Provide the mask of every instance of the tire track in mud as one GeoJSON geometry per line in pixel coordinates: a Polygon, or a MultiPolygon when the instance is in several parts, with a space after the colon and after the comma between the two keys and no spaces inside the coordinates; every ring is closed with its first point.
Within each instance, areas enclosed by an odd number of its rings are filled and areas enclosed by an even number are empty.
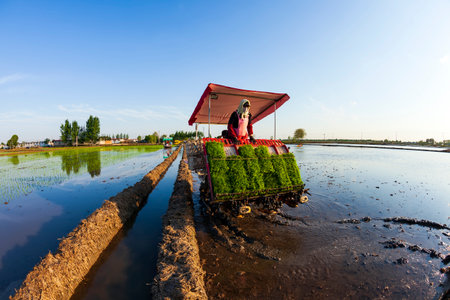
{"type": "MultiPolygon", "coordinates": [[[[281,298],[295,298],[299,295],[311,298],[318,297],[314,293],[318,289],[322,293],[337,289],[342,282],[332,278],[336,272],[341,274],[343,282],[350,287],[354,288],[354,292],[342,293],[348,297],[376,292],[389,297],[405,290],[421,289],[420,282],[410,282],[410,279],[402,279],[403,284],[391,286],[388,279],[392,277],[389,272],[401,274],[402,267],[395,271],[394,268],[408,262],[402,258],[397,260],[397,254],[382,251],[385,245],[378,240],[366,240],[363,233],[352,235],[347,235],[345,227],[336,226],[336,223],[355,225],[351,227],[359,231],[368,229],[371,221],[378,221],[411,224],[434,228],[446,228],[445,224],[437,225],[428,221],[405,218],[377,219],[366,217],[359,219],[346,219],[338,221],[324,222],[309,220],[282,212],[272,215],[253,209],[251,215],[242,219],[238,218],[232,214],[224,214],[214,212],[215,217],[206,220],[207,234],[214,240],[199,239],[203,252],[202,259],[213,266],[204,268],[208,272],[205,279],[207,290],[213,297],[228,298],[235,296],[243,291],[224,290],[223,283],[240,285],[238,278],[242,277],[247,281],[254,279],[254,283],[264,282],[263,286],[256,288],[247,283],[247,289],[255,289],[245,294],[250,298],[257,298],[264,294],[265,285],[271,286],[271,291],[276,290],[278,281],[281,298]],[[284,247],[269,241],[277,235],[283,236],[296,227],[303,232],[310,231],[320,232],[323,240],[330,240],[325,244],[309,249],[294,261],[285,262],[284,247]],[[263,265],[273,265],[273,272],[278,272],[278,275],[270,275],[270,280],[265,277],[268,271],[257,274],[245,261],[245,257],[253,259],[262,258],[268,263],[258,261],[263,265]],[[380,273],[374,273],[373,278],[369,279],[370,287],[358,286],[358,280],[353,277],[352,272],[360,272],[379,269],[380,273]],[[265,230],[271,223],[277,231],[275,235],[265,230]],[[299,290],[292,281],[302,281],[303,291],[299,290]],[[239,261],[231,266],[223,257],[239,261]],[[257,254],[278,253],[273,257],[257,254]],[[360,229],[355,224],[368,224],[360,229]],[[259,227],[262,232],[258,233],[255,227],[259,227]],[[263,248],[254,247],[260,243],[263,248]],[[381,283],[383,290],[377,290],[381,283]],[[218,268],[223,263],[226,267],[218,268]],[[304,283],[305,279],[312,283],[304,283]],[[225,268],[233,269],[234,273],[225,268]],[[279,256],[281,260],[273,259],[279,256]],[[292,262],[294,267],[288,265],[292,262]]],[[[437,275],[428,283],[431,288],[434,283],[437,288],[423,291],[423,295],[448,295],[448,280],[437,275]]],[[[449,258],[431,249],[415,246],[408,250],[429,254],[431,258],[441,258],[444,264],[450,263],[449,258]]],[[[414,272],[417,267],[417,257],[410,261],[409,272],[414,272]]],[[[450,274],[450,267],[439,269],[441,273],[450,274]]],[[[376,227],[386,229],[378,224],[371,224],[369,228],[376,227]]],[[[411,244],[400,241],[408,248],[411,244]]],[[[307,242],[311,246],[315,242],[307,242]]]]}
{"type": "Polygon", "coordinates": [[[172,155],[157,166],[133,186],[125,189],[121,192],[105,201],[102,206],[81,222],[78,226],[61,241],[57,250],[54,254],[50,253],[38,263],[26,277],[18,291],[9,299],[69,299],[88,272],[119,231],[130,218],[138,212],[149,194],[156,186],[177,156],[182,147],[181,145],[172,155]]]}

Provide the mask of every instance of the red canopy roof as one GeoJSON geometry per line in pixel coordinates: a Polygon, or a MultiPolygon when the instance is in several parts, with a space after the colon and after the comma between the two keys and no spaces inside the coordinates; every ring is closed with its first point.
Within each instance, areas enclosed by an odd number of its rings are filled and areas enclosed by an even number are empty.
{"type": "Polygon", "coordinates": [[[207,124],[209,119],[208,117],[209,97],[211,94],[211,109],[210,124],[228,124],[229,117],[237,108],[241,100],[245,98],[249,100],[251,104],[252,124],[271,114],[282,105],[291,98],[285,93],[273,93],[267,92],[246,90],[234,88],[216,84],[210,83],[205,90],[198,103],[192,115],[189,120],[189,125],[193,125],[194,123],[207,124]]]}

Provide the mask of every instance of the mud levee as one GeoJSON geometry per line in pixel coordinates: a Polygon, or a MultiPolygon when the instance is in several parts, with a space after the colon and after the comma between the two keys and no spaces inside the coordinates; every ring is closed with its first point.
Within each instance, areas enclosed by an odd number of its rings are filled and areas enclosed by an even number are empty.
{"type": "Polygon", "coordinates": [[[163,219],[163,235],[158,256],[157,271],[152,288],[153,299],[207,299],[204,282],[204,272],[201,266],[194,221],[194,214],[192,196],[193,189],[191,172],[188,167],[186,149],[183,154],[183,159],[180,163],[179,170],[173,193],[169,201],[169,206],[166,214],[163,219]]]}
{"type": "Polygon", "coordinates": [[[105,201],[103,205],[80,223],[71,233],[61,241],[55,254],[50,253],[29,273],[19,289],[11,299],[69,299],[79,284],[103,251],[131,216],[137,212],[148,196],[162,178],[169,167],[176,158],[182,147],[180,146],[173,154],[144,176],[142,180],[113,197],[105,201]]]}

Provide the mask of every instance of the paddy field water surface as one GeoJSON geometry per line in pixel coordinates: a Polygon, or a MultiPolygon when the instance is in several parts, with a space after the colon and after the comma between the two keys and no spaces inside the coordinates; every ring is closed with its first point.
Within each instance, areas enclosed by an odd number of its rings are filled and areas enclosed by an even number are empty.
{"type": "Polygon", "coordinates": [[[116,194],[125,188],[134,184],[163,160],[165,155],[161,147],[140,146],[134,147],[83,148],[72,150],[48,152],[0,157],[0,299],[7,297],[20,283],[37,262],[49,252],[56,249],[60,238],[70,232],[84,218],[101,206],[104,200],[116,194]]]}
{"type": "MultiPolygon", "coordinates": [[[[288,225],[282,226],[265,221],[256,215],[234,220],[254,243],[229,247],[209,233],[209,224],[200,203],[199,181],[195,193],[199,245],[207,276],[207,286],[211,297],[302,297],[311,299],[330,296],[353,298],[382,296],[393,299],[398,297],[432,299],[450,287],[449,281],[438,269],[445,266],[441,260],[421,252],[412,252],[406,248],[387,249],[383,243],[392,239],[400,240],[445,254],[450,252],[450,233],[446,230],[437,230],[417,225],[385,223],[384,218],[400,216],[427,220],[443,224],[450,224],[450,153],[305,145],[301,148],[289,145],[300,167],[302,179],[311,193],[309,202],[296,208],[282,207],[280,216],[288,225]],[[257,256],[249,259],[248,253],[266,250],[279,260],[263,259],[257,256]],[[370,217],[370,222],[342,224],[336,222],[345,219],[360,219],[370,217]],[[242,254],[234,249],[244,249],[242,254]]],[[[51,153],[12,157],[0,157],[0,240],[0,296],[18,285],[28,271],[49,251],[56,249],[59,238],[68,233],[106,199],[139,180],[167,156],[164,150],[126,148],[122,150],[65,154],[51,153]]],[[[99,266],[88,288],[78,295],[82,298],[110,295],[110,284],[118,283],[116,294],[126,298],[126,289],[139,281],[142,288],[137,297],[148,297],[148,286],[144,286],[156,270],[152,267],[138,268],[130,263],[114,276],[108,275],[124,257],[134,257],[131,261],[135,264],[145,255],[152,261],[156,256],[155,243],[159,239],[160,217],[165,212],[179,160],[177,160],[160,185],[150,196],[148,205],[118,240],[104,266],[99,266]],[[142,283],[139,279],[141,272],[147,272],[142,283]],[[146,254],[145,244],[153,245],[146,254]],[[108,278],[107,282],[98,278],[108,278]]]]}

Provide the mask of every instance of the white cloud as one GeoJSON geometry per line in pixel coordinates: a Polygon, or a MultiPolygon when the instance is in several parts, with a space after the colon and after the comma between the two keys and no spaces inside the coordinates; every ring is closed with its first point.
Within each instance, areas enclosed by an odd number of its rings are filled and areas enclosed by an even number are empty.
{"type": "Polygon", "coordinates": [[[450,62],[450,55],[446,55],[440,58],[440,63],[442,64],[446,64],[450,62]]]}
{"type": "Polygon", "coordinates": [[[11,112],[4,113],[0,113],[0,124],[3,123],[7,124],[12,123],[40,122],[50,122],[54,121],[59,120],[62,118],[58,116],[56,116],[44,115],[40,113],[29,111],[14,111],[16,112],[11,111],[11,112]]]}
{"type": "Polygon", "coordinates": [[[163,106],[153,106],[150,108],[144,107],[140,110],[128,108],[113,108],[115,109],[107,108],[97,108],[84,104],[79,105],[72,105],[68,106],[58,105],[58,109],[68,113],[91,114],[99,116],[99,117],[117,119],[115,120],[124,121],[127,119],[160,120],[175,119],[180,120],[184,120],[188,118],[188,116],[175,107],[163,106]]]}
{"type": "Polygon", "coordinates": [[[21,74],[11,74],[6,76],[0,77],[0,85],[6,84],[7,83],[16,81],[21,80],[28,77],[27,75],[21,74]]]}

